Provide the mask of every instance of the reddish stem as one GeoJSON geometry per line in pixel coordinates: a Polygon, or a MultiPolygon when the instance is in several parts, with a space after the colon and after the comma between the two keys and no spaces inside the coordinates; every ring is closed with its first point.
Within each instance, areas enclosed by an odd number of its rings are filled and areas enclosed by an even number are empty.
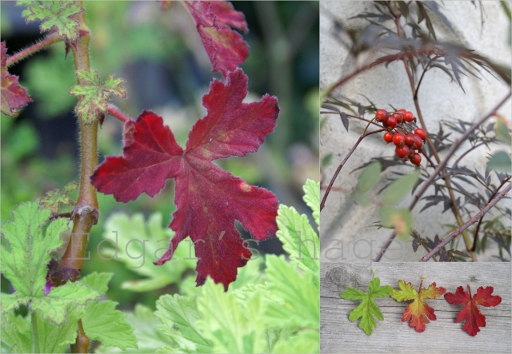
{"type": "Polygon", "coordinates": [[[108,104],[107,107],[107,112],[108,114],[124,123],[126,123],[130,121],[133,121],[133,119],[119,111],[116,106],[112,105],[113,104],[108,104]]]}
{"type": "Polygon", "coordinates": [[[58,36],[54,34],[52,34],[40,41],[24,49],[13,55],[8,57],[6,61],[6,66],[9,67],[41,50],[45,49],[51,45],[58,42],[63,41],[63,38],[58,36]]]}

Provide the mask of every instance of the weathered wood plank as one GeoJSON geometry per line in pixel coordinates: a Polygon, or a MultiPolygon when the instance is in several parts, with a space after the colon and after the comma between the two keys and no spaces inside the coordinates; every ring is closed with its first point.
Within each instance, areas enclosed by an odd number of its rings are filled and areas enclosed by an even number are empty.
{"type": "Polygon", "coordinates": [[[370,266],[351,263],[321,263],[321,328],[321,353],[385,353],[389,352],[438,353],[511,353],[511,263],[374,263],[370,266]],[[427,302],[434,308],[438,320],[429,322],[424,333],[418,333],[405,322],[400,321],[407,303],[399,303],[391,298],[380,298],[375,301],[384,315],[384,321],[379,321],[371,336],[367,336],[358,326],[358,323],[348,321],[349,314],[359,303],[340,298],[338,294],[348,286],[367,291],[373,268],[381,281],[381,285],[390,285],[397,289],[398,280],[410,281],[417,289],[421,279],[425,274],[424,287],[435,281],[438,286],[445,287],[448,292],[455,292],[457,286],[464,286],[467,292],[466,284],[470,284],[473,295],[479,286],[493,286],[495,295],[501,296],[502,300],[501,304],[493,308],[479,308],[486,317],[486,326],[473,338],[462,329],[463,323],[455,323],[456,316],[462,307],[451,305],[442,297],[427,302]]]}

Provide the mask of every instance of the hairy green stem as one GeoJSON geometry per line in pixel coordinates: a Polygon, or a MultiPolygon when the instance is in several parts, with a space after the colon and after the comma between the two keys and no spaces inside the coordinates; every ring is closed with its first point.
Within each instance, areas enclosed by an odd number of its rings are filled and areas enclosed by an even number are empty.
{"type": "MultiPolygon", "coordinates": [[[[81,148],[80,173],[80,182],[79,195],[72,215],[74,223],[70,240],[67,248],[57,267],[57,272],[60,276],[60,283],[80,279],[80,273],[83,267],[87,244],[91,228],[97,222],[98,212],[98,204],[96,191],[90,180],[90,178],[98,164],[97,158],[98,150],[97,142],[98,120],[90,124],[86,124],[79,118],[81,148]]],[[[79,23],[79,29],[85,34],[78,39],[76,49],[71,46],[76,71],[90,69],[89,44],[91,36],[86,20],[85,11],[75,16],[79,23]]],[[[87,353],[90,341],[87,337],[79,320],[76,343],[70,347],[73,353],[87,353]]],[[[77,76],[78,85],[86,83],[77,76]]],[[[82,1],[75,1],[78,5],[83,6],[82,1]]]]}

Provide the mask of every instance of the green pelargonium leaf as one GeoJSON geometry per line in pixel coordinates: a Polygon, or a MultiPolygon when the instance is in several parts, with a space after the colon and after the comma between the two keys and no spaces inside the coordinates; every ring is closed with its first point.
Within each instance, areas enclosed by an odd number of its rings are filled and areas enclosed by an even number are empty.
{"type": "Polygon", "coordinates": [[[348,319],[353,322],[360,318],[359,328],[360,328],[368,335],[372,335],[372,329],[377,327],[375,319],[376,318],[382,321],[384,318],[379,308],[375,303],[373,299],[380,297],[387,297],[392,290],[392,286],[380,286],[380,278],[374,277],[375,271],[369,284],[369,289],[368,293],[350,287],[346,287],[346,291],[340,293],[340,297],[341,297],[347,300],[354,300],[352,301],[362,300],[360,304],[353,310],[351,312],[348,319]]]}
{"type": "Polygon", "coordinates": [[[66,185],[62,191],[58,189],[53,190],[46,192],[45,196],[40,199],[40,204],[46,209],[50,210],[53,215],[58,214],[60,205],[73,205],[74,201],[67,195],[74,191],[78,187],[78,183],[73,182],[66,185]]]}
{"type": "Polygon", "coordinates": [[[60,234],[68,229],[67,221],[63,219],[53,221],[46,229],[45,233],[43,229],[50,216],[50,210],[41,210],[38,202],[29,202],[18,205],[12,213],[14,220],[5,222],[2,226],[2,242],[1,254],[2,260],[0,269],[6,278],[10,280],[16,291],[16,296],[42,296],[44,292],[45,280],[47,271],[46,266],[51,258],[50,253],[62,244],[60,234]],[[9,249],[5,246],[8,242],[9,249]]]}
{"type": "Polygon", "coordinates": [[[124,79],[114,77],[114,75],[109,75],[103,84],[101,84],[98,72],[93,69],[81,69],[76,71],[77,77],[84,83],[71,87],[69,93],[80,98],[76,108],[76,114],[87,124],[91,124],[97,120],[99,114],[107,110],[107,103],[112,96],[121,97],[126,98],[126,89],[120,85],[124,82],[124,79]]]}
{"type": "Polygon", "coordinates": [[[75,42],[78,38],[79,34],[79,22],[73,16],[84,11],[83,7],[78,5],[74,2],[66,1],[36,1],[28,3],[23,2],[22,4],[29,7],[22,12],[22,16],[26,19],[26,23],[37,21],[41,21],[40,28],[41,32],[56,30],[59,36],[63,37],[67,41],[75,42]]]}

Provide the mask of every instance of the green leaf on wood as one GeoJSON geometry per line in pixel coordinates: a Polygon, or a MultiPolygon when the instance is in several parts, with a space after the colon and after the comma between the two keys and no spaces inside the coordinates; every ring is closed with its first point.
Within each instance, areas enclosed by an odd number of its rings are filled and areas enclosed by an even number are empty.
{"type": "Polygon", "coordinates": [[[102,85],[97,71],[91,68],[87,70],[83,69],[77,70],[76,74],[79,80],[84,81],[81,84],[73,86],[69,91],[70,94],[79,97],[79,101],[76,107],[76,114],[87,124],[91,124],[97,120],[99,114],[106,112],[107,108],[107,103],[112,96],[121,97],[126,97],[126,89],[120,85],[124,82],[124,79],[116,78],[110,74],[102,85]]]}
{"type": "Polygon", "coordinates": [[[388,285],[384,286],[380,286],[380,279],[375,276],[375,272],[374,270],[369,286],[368,293],[349,287],[347,287],[345,291],[340,293],[340,297],[349,300],[357,301],[361,300],[361,302],[349,315],[349,320],[354,322],[361,318],[359,326],[367,335],[371,335],[373,329],[377,326],[375,318],[376,318],[382,321],[384,318],[379,308],[375,303],[374,298],[387,297],[392,290],[392,287],[388,285]]]}

